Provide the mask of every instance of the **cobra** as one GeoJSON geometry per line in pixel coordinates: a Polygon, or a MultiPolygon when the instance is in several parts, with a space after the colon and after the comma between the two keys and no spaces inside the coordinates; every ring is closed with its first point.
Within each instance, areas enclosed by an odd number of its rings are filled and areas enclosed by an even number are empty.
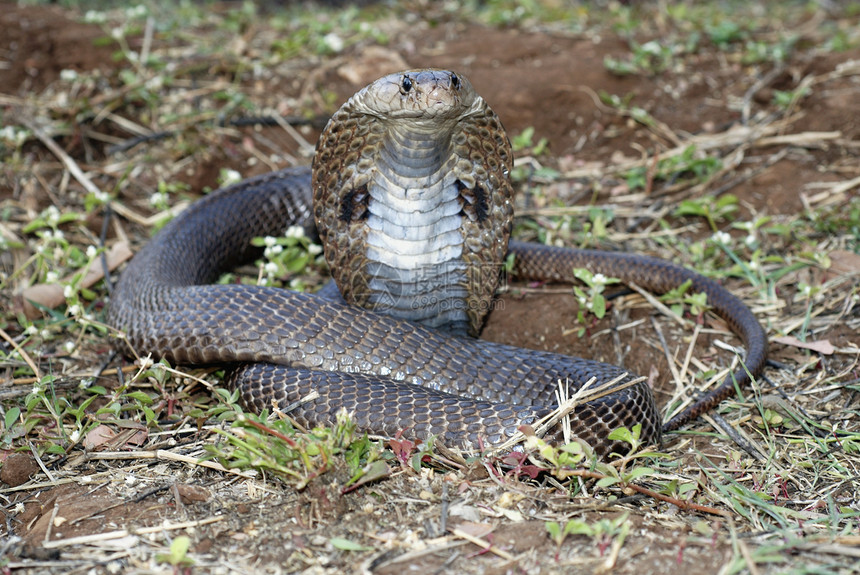
{"type": "Polygon", "coordinates": [[[424,69],[385,76],[355,94],[332,117],[319,140],[312,167],[291,168],[242,181],[204,197],[166,226],[133,258],[112,295],[108,322],[126,334],[120,346],[182,364],[232,366],[231,382],[251,409],[285,408],[315,390],[319,397],[299,404],[290,415],[304,425],[328,424],[345,408],[360,429],[385,436],[429,437],[472,451],[499,444],[553,410],[558,381],[565,381],[574,390],[594,378],[599,382],[620,378],[620,390],[575,408],[570,415],[573,433],[601,454],[625,448],[607,437],[613,429],[642,424],[641,440],[659,444],[662,432],[676,428],[718,404],[764,368],[768,338],[750,309],[718,283],[667,261],[635,254],[569,249],[509,241],[514,208],[509,173],[514,159],[501,122],[464,77],[449,71],[424,69]],[[706,293],[708,305],[740,336],[747,350],[743,367],[664,426],[647,383],[623,384],[636,378],[621,367],[548,352],[523,349],[476,339],[495,295],[501,263],[512,253],[515,278],[572,282],[574,268],[587,268],[661,294],[690,279],[693,291],[706,293]],[[260,255],[251,238],[281,234],[288,226],[299,226],[320,238],[337,287],[316,295],[260,286],[211,284],[221,273],[260,255]]]}

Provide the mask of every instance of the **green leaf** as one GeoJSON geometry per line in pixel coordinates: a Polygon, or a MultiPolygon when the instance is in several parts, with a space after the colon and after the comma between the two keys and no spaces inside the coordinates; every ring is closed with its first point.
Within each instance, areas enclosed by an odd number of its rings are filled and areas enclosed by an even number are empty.
{"type": "Polygon", "coordinates": [[[519,151],[527,148],[533,146],[533,138],[535,130],[534,127],[527,127],[518,135],[513,137],[511,142],[514,151],[519,151]]]}
{"type": "Polygon", "coordinates": [[[565,534],[575,534],[591,536],[594,532],[593,527],[581,520],[572,519],[566,523],[564,531],[565,534]]]}
{"type": "Polygon", "coordinates": [[[629,473],[625,475],[625,481],[629,482],[641,477],[654,474],[654,469],[647,467],[636,467],[629,473]]]}
{"type": "Polygon", "coordinates": [[[127,394],[127,396],[130,399],[135,400],[141,403],[141,404],[148,405],[152,403],[152,399],[143,391],[133,391],[127,394]]]}
{"type": "Polygon", "coordinates": [[[708,209],[700,201],[690,200],[683,200],[676,209],[674,213],[675,216],[684,216],[689,215],[704,216],[708,214],[708,209]]]}
{"type": "Polygon", "coordinates": [[[550,521],[545,522],[545,526],[551,537],[557,544],[560,544],[562,539],[561,527],[558,522],[550,521]]]}
{"type": "Polygon", "coordinates": [[[598,319],[602,319],[605,315],[606,311],[606,302],[604,297],[600,295],[595,294],[592,299],[592,310],[591,310],[598,319]]]}
{"type": "Polygon", "coordinates": [[[191,539],[187,536],[178,536],[173,541],[170,546],[169,558],[168,561],[171,564],[176,565],[184,560],[190,547],[191,539]]]}
{"type": "Polygon", "coordinates": [[[622,427],[614,430],[608,435],[608,439],[618,441],[622,441],[629,444],[634,441],[632,432],[626,428],[622,427]]]}
{"type": "Polygon", "coordinates": [[[390,476],[390,468],[383,460],[378,460],[371,463],[361,470],[345,485],[354,489],[367,483],[386,477],[390,476]]]}
{"type": "Polygon", "coordinates": [[[367,547],[353,541],[347,539],[336,537],[334,537],[329,540],[333,546],[338,549],[348,551],[365,551],[372,550],[372,547],[367,547]]]}
{"type": "Polygon", "coordinates": [[[16,406],[7,410],[4,423],[7,430],[12,428],[19,417],[21,412],[19,408],[16,406]]]}
{"type": "Polygon", "coordinates": [[[605,477],[601,479],[595,484],[599,487],[608,487],[613,485],[619,482],[620,480],[619,478],[611,477],[605,477]]]}

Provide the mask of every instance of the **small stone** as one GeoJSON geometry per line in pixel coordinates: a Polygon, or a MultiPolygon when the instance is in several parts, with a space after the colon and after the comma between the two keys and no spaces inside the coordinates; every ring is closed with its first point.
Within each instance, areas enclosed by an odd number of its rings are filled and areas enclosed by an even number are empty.
{"type": "Polygon", "coordinates": [[[183,504],[189,504],[197,502],[204,502],[208,500],[210,496],[210,492],[206,489],[201,487],[185,484],[177,484],[176,487],[183,504]]]}
{"type": "Polygon", "coordinates": [[[3,462],[3,466],[0,469],[0,480],[12,487],[16,487],[25,483],[29,480],[30,476],[39,471],[39,467],[32,455],[24,453],[13,453],[3,462]]]}

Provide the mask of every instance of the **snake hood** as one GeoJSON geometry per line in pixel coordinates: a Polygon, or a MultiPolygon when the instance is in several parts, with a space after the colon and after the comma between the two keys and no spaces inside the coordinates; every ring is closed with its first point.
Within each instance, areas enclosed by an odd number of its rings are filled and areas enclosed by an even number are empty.
{"type": "Polygon", "coordinates": [[[384,76],[355,94],[334,114],[320,138],[314,162],[314,215],[328,263],[342,296],[348,303],[455,333],[477,335],[492,304],[508,242],[513,216],[512,190],[509,178],[512,156],[510,144],[499,119],[463,76],[451,71],[422,69],[384,76]]]}

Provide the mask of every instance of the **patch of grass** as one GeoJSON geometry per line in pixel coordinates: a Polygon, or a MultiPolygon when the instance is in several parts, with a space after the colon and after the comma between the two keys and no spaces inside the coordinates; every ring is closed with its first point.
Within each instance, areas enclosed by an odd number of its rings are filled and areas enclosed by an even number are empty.
{"type": "Polygon", "coordinates": [[[257,281],[257,285],[273,285],[279,287],[287,287],[299,291],[305,291],[308,287],[306,281],[311,271],[318,271],[325,267],[322,246],[311,241],[304,233],[304,229],[299,226],[293,226],[288,229],[283,237],[276,237],[254,238],[252,244],[259,247],[264,247],[263,258],[258,265],[260,270],[257,281]]]}
{"type": "Polygon", "coordinates": [[[631,118],[641,125],[650,127],[655,125],[655,119],[643,108],[632,105],[632,101],[635,96],[631,93],[622,97],[615,94],[610,94],[604,91],[599,91],[598,96],[603,104],[617,110],[620,114],[631,118]]]}
{"type": "MultiPolygon", "coordinates": [[[[720,158],[697,152],[695,146],[688,146],[682,153],[659,160],[655,166],[645,166],[633,169],[627,173],[626,178],[628,186],[631,190],[644,189],[648,186],[649,182],[662,181],[674,183],[685,180],[694,183],[705,182],[722,168],[722,162],[720,158]]],[[[724,197],[732,197],[728,195],[724,197]]]]}
{"type": "Polygon", "coordinates": [[[690,312],[694,317],[698,317],[710,308],[707,303],[707,296],[704,292],[696,293],[689,293],[692,282],[688,280],[679,286],[671,290],[660,296],[660,301],[667,303],[672,311],[680,317],[683,317],[683,312],[686,306],[689,306],[690,312]]]}
{"type": "Polygon", "coordinates": [[[608,71],[620,76],[635,74],[655,75],[663,72],[671,67],[675,61],[675,57],[685,48],[679,45],[665,44],[656,40],[652,40],[641,44],[631,41],[631,56],[626,59],[613,58],[608,56],[604,58],[604,65],[608,71]]]}
{"type": "Polygon", "coordinates": [[[302,490],[312,480],[331,469],[335,457],[343,457],[350,466],[351,483],[359,481],[365,474],[372,471],[379,477],[379,470],[372,464],[381,460],[382,448],[380,443],[368,441],[366,437],[356,434],[355,427],[346,413],[339,414],[336,424],[329,428],[318,428],[306,433],[298,433],[288,418],[281,415],[271,418],[268,413],[252,414],[239,412],[232,426],[228,430],[215,429],[224,438],[223,442],[206,446],[207,451],[227,468],[236,469],[253,469],[273,474],[287,481],[297,489],[302,490]]]}
{"type": "Polygon", "coordinates": [[[562,528],[560,523],[552,521],[546,522],[546,529],[559,549],[568,535],[582,535],[592,538],[595,546],[601,557],[605,554],[610,545],[621,547],[630,531],[632,524],[629,520],[629,513],[624,513],[613,519],[602,519],[592,522],[576,519],[568,520],[562,528]]]}
{"type": "Polygon", "coordinates": [[[603,293],[606,286],[619,283],[618,279],[605,276],[599,273],[594,273],[584,268],[573,269],[573,274],[583,285],[574,285],[573,290],[578,303],[577,318],[580,327],[577,333],[580,338],[584,335],[590,323],[590,315],[598,320],[603,318],[606,312],[606,301],[603,293]]]}
{"type": "MultiPolygon", "coordinates": [[[[704,218],[707,222],[710,229],[715,233],[719,233],[718,222],[724,221],[738,210],[736,195],[726,194],[718,197],[706,196],[700,198],[682,201],[674,211],[675,217],[696,216],[704,218]]],[[[699,169],[693,169],[694,173],[703,173],[710,169],[706,166],[699,169]]],[[[673,166],[681,165],[681,169],[686,171],[682,162],[672,162],[673,166]]],[[[727,240],[724,235],[723,240],[727,240]]]]}

